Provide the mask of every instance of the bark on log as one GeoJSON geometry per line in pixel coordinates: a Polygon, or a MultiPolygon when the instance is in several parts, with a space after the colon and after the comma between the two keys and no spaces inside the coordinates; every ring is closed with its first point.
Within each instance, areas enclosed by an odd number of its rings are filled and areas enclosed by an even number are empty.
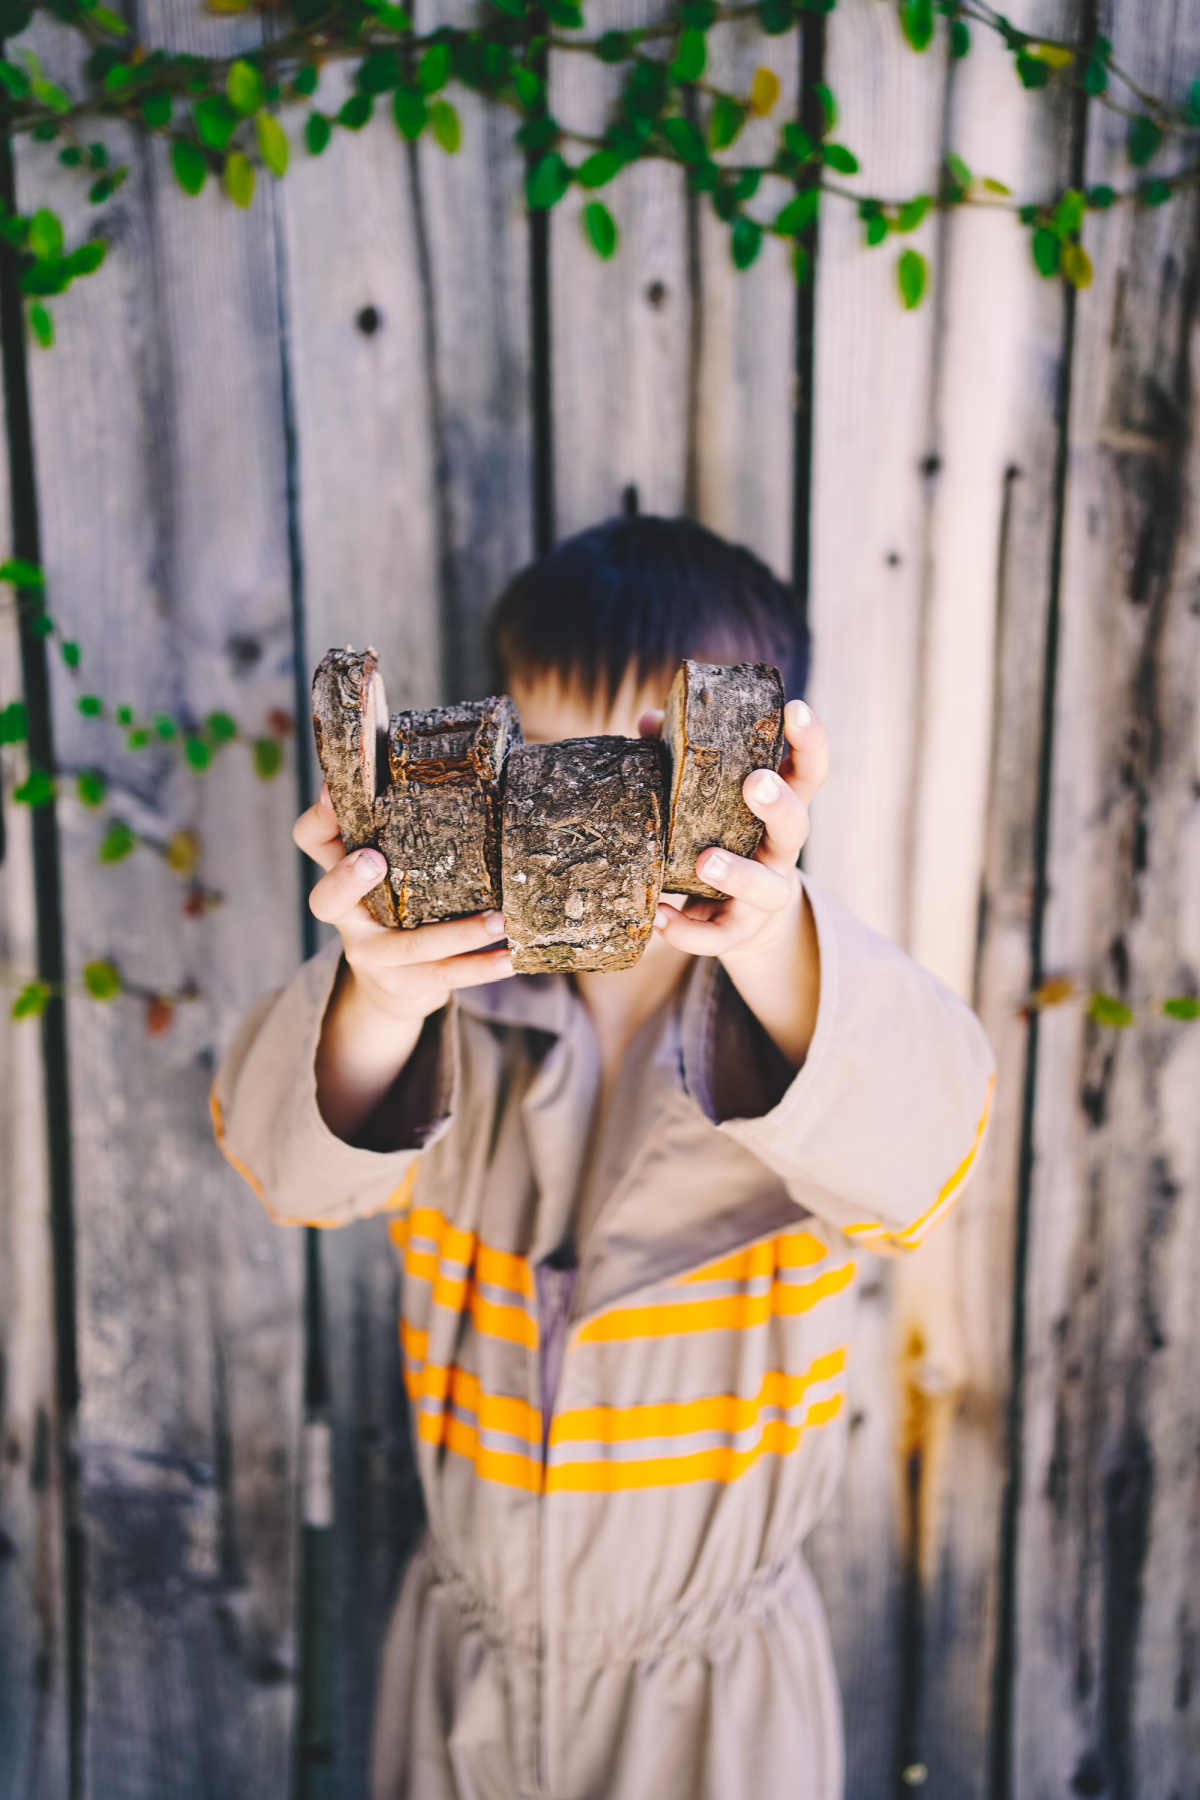
{"type": "Polygon", "coordinates": [[[665,804],[665,771],[661,745],[654,740],[599,737],[520,747],[509,757],[504,805],[503,856],[505,923],[516,971],[524,973],[611,971],[637,963],[651,931],[662,881],[665,804]]]}
{"type": "Polygon", "coordinates": [[[695,859],[705,848],[720,847],[740,857],[754,856],[764,828],[742,799],[742,783],[753,770],[765,767],[777,771],[782,757],[784,690],[779,670],[765,664],[713,665],[684,660],[668,695],[662,735],[670,757],[670,805],[663,886],[666,891],[720,899],[727,897],[698,878],[695,859]]]}
{"type": "Polygon", "coordinates": [[[396,921],[402,928],[497,909],[501,906],[500,783],[509,747],[521,743],[520,721],[512,699],[503,696],[441,708],[399,714],[392,720],[387,741],[392,788],[384,796],[380,847],[387,860],[396,921]]]}
{"type": "MultiPolygon", "coordinates": [[[[317,750],[347,853],[366,846],[378,848],[383,817],[381,795],[387,780],[387,706],[384,686],[373,650],[359,652],[331,649],[317,667],[312,688],[313,725],[317,750]]],[[[392,890],[384,880],[365,897],[368,909],[380,924],[398,924],[392,890]]]]}

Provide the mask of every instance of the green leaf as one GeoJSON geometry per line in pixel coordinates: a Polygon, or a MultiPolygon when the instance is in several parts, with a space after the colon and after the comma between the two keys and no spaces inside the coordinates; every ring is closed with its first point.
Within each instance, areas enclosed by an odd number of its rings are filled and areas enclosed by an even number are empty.
{"type": "Polygon", "coordinates": [[[1134,1016],[1132,1010],[1124,1003],[1117,998],[1101,992],[1095,992],[1090,997],[1086,1011],[1089,1018],[1099,1025],[1122,1029],[1132,1024],[1134,1016]]]}
{"type": "Polygon", "coordinates": [[[89,190],[88,197],[90,202],[97,204],[109,198],[127,179],[129,171],[127,165],[122,165],[104,176],[93,184],[89,190]]]}
{"type": "Polygon", "coordinates": [[[1043,226],[1038,226],[1033,232],[1031,248],[1035,264],[1040,274],[1047,278],[1053,277],[1058,272],[1061,253],[1061,241],[1056,233],[1043,226]]]}
{"type": "Polygon", "coordinates": [[[35,300],[30,305],[28,311],[29,324],[34,336],[42,349],[49,349],[53,347],[55,339],[55,329],[52,315],[41,302],[35,300]]]}
{"type": "Polygon", "coordinates": [[[691,163],[704,163],[708,154],[704,141],[696,127],[688,119],[675,115],[663,121],[662,128],[663,134],[669,145],[684,162],[691,163]]]}
{"type": "Polygon", "coordinates": [[[14,789],[12,797],[16,802],[29,806],[34,809],[48,805],[53,801],[55,794],[54,784],[50,776],[44,771],[38,768],[31,768],[24,783],[14,789]]]}
{"type": "Polygon", "coordinates": [[[60,114],[70,111],[72,106],[71,98],[62,87],[52,81],[44,79],[34,79],[31,84],[34,97],[50,110],[60,114]]]}
{"type": "Polygon", "coordinates": [[[86,963],[82,971],[84,983],[89,994],[97,1000],[109,1000],[121,993],[122,983],[120,972],[112,962],[105,960],[97,960],[86,963]]]}
{"type": "Polygon", "coordinates": [[[899,291],[906,310],[913,310],[919,305],[925,290],[927,269],[924,258],[912,248],[906,248],[899,256],[896,272],[899,291]]]}
{"type": "Polygon", "coordinates": [[[89,20],[111,35],[120,37],[127,34],[129,30],[127,23],[117,14],[106,6],[98,5],[91,8],[89,12],[89,20]]]}
{"type": "Polygon", "coordinates": [[[580,29],[584,22],[582,8],[578,0],[543,0],[543,10],[549,20],[565,29],[580,29]]]}
{"type": "Polygon", "coordinates": [[[119,704],[115,710],[114,716],[117,724],[122,727],[127,727],[133,724],[133,710],[128,704],[119,704]]]}
{"type": "Polygon", "coordinates": [[[1016,71],[1023,86],[1028,90],[1036,90],[1044,87],[1049,83],[1051,72],[1050,67],[1042,60],[1032,57],[1021,51],[1016,55],[1016,71]]]}
{"type": "Polygon", "coordinates": [[[617,247],[619,237],[617,225],[607,207],[599,201],[591,201],[585,205],[582,211],[582,219],[586,234],[592,246],[600,257],[606,260],[612,257],[617,247]]]}
{"type": "Polygon", "coordinates": [[[27,735],[27,712],[23,700],[13,700],[0,711],[0,745],[23,742],[27,735]]]}
{"type": "Polygon", "coordinates": [[[735,267],[741,270],[748,268],[755,260],[759,252],[763,233],[760,224],[741,213],[734,222],[731,237],[731,254],[735,267]]]}
{"type": "Polygon", "coordinates": [[[18,99],[24,98],[30,91],[29,77],[24,70],[8,61],[0,61],[0,84],[9,94],[18,99]]]}
{"type": "Polygon", "coordinates": [[[108,782],[102,772],[92,769],[85,769],[78,773],[76,781],[76,790],[81,803],[89,807],[96,807],[103,803],[107,793],[108,782]]]}
{"type": "Polygon", "coordinates": [[[282,765],[283,757],[282,745],[276,737],[260,737],[254,741],[252,754],[255,770],[259,777],[264,780],[271,779],[279,770],[282,765]]]}
{"type": "Polygon", "coordinates": [[[227,743],[236,739],[238,730],[236,722],[229,714],[223,711],[214,711],[208,715],[205,723],[210,734],[217,743],[227,743]]]}
{"type": "Polygon", "coordinates": [[[58,160],[61,165],[67,167],[81,167],[84,161],[84,152],[79,146],[69,146],[59,153],[58,160]]]}
{"type": "Polygon", "coordinates": [[[1170,180],[1162,178],[1154,178],[1142,184],[1138,191],[1138,197],[1145,205],[1153,207],[1164,204],[1172,198],[1173,190],[1170,180]]]}
{"type": "Polygon", "coordinates": [[[812,280],[813,266],[812,258],[806,246],[800,242],[796,242],[793,247],[792,256],[794,277],[798,285],[806,285],[812,280]]]}
{"type": "Polygon", "coordinates": [[[319,82],[319,70],[315,64],[305,64],[297,72],[293,79],[292,85],[295,92],[302,97],[310,97],[315,92],[319,82]]]}
{"type": "Polygon", "coordinates": [[[332,122],[326,115],[317,111],[311,111],[305,124],[305,138],[307,149],[312,156],[320,156],[328,146],[332,133],[332,122]]]}
{"type": "Polygon", "coordinates": [[[852,152],[844,146],[836,144],[825,144],[822,152],[825,165],[836,172],[848,176],[856,174],[859,170],[858,160],[852,152]]]}
{"type": "Polygon", "coordinates": [[[153,717],[152,723],[157,734],[162,741],[167,742],[172,741],[176,735],[177,729],[175,721],[171,716],[161,713],[156,713],[153,717]]]}
{"type": "Polygon", "coordinates": [[[814,147],[811,137],[801,126],[793,121],[789,121],[784,125],[782,135],[788,152],[801,164],[807,162],[813,155],[814,147]]]}
{"type": "Polygon", "coordinates": [[[821,104],[824,122],[823,136],[827,135],[836,128],[839,118],[839,109],[832,89],[825,83],[816,83],[812,89],[821,104]]]}
{"type": "Polygon", "coordinates": [[[1060,269],[1064,279],[1075,289],[1079,290],[1090,286],[1093,278],[1093,270],[1091,262],[1084,248],[1076,242],[1070,241],[1063,243],[1060,255],[1060,269]]]}
{"type": "Polygon", "coordinates": [[[933,36],[934,22],[933,0],[900,0],[900,24],[905,37],[913,49],[920,52],[927,48],[933,36]]]}
{"type": "Polygon", "coordinates": [[[427,104],[424,94],[405,87],[401,87],[396,90],[393,100],[393,111],[398,130],[409,141],[415,141],[423,130],[427,116],[427,104]]]}
{"type": "Polygon", "coordinates": [[[194,111],[197,133],[202,143],[214,150],[223,151],[240,122],[240,116],[222,96],[208,96],[197,104],[194,111]]]}
{"type": "Polygon", "coordinates": [[[1179,1020],[1193,1021],[1200,1017],[1200,999],[1194,996],[1184,995],[1169,998],[1164,1001],[1162,1009],[1165,1015],[1179,1020]]]}
{"type": "Polygon", "coordinates": [[[1103,211],[1110,209],[1116,201],[1116,191],[1109,185],[1101,184],[1088,191],[1087,201],[1090,208],[1103,211]]]}
{"type": "Polygon", "coordinates": [[[756,196],[761,180],[761,171],[755,167],[750,167],[743,170],[734,184],[733,193],[736,202],[742,204],[756,196]]]}
{"type": "Polygon", "coordinates": [[[14,1021],[29,1017],[39,1017],[44,1013],[46,1005],[50,997],[50,989],[42,982],[33,982],[24,987],[14,1001],[11,1015],[14,1021]]]}
{"type": "Polygon", "coordinates": [[[424,93],[429,96],[444,87],[449,79],[451,70],[451,59],[449,46],[443,42],[432,44],[422,57],[418,70],[418,83],[424,93]]]}
{"type": "Polygon", "coordinates": [[[884,241],[888,233],[888,220],[882,213],[874,213],[867,217],[864,223],[864,233],[866,245],[874,248],[884,241]]]}
{"type": "Polygon", "coordinates": [[[710,143],[713,149],[718,151],[726,148],[734,142],[742,130],[746,115],[745,109],[734,97],[722,94],[716,97],[710,110],[708,126],[710,143]]]}
{"type": "Polygon", "coordinates": [[[958,61],[964,58],[969,54],[971,41],[969,28],[966,22],[960,18],[951,19],[949,30],[951,56],[958,61]]]}
{"type": "Polygon", "coordinates": [[[594,153],[586,159],[577,171],[577,179],[580,185],[586,189],[593,190],[604,186],[618,174],[623,166],[623,160],[615,151],[602,150],[594,153]]]}
{"type": "Polygon", "coordinates": [[[29,225],[28,246],[32,254],[39,259],[52,259],[62,257],[63,237],[61,222],[52,211],[42,208],[34,213],[29,225]]]}
{"type": "Polygon", "coordinates": [[[1072,188],[1065,191],[1057,203],[1051,218],[1051,228],[1062,237],[1070,236],[1078,230],[1083,218],[1086,205],[1085,196],[1081,191],[1072,188]]]}
{"type": "Polygon", "coordinates": [[[172,116],[172,100],[168,94],[156,94],[150,96],[143,102],[142,111],[143,118],[148,126],[153,129],[159,129],[169,124],[172,116]]]}
{"type": "Polygon", "coordinates": [[[1087,94],[1094,98],[1102,97],[1107,91],[1108,78],[1107,70],[1102,60],[1094,55],[1089,58],[1084,70],[1084,87],[1087,94]]]}
{"type": "Polygon", "coordinates": [[[458,113],[450,102],[440,98],[433,100],[429,107],[429,121],[434,137],[442,149],[449,154],[455,154],[461,145],[461,126],[458,113]]]}
{"type": "Polygon", "coordinates": [[[596,54],[600,61],[609,65],[616,65],[628,59],[633,54],[634,42],[632,34],[611,30],[603,33],[597,43],[596,54]]]}
{"type": "Polygon", "coordinates": [[[1148,115],[1140,115],[1130,127],[1127,150],[1130,162],[1135,167],[1145,166],[1155,155],[1163,141],[1163,131],[1157,122],[1148,115]]]}
{"type": "Polygon", "coordinates": [[[374,106],[374,98],[369,94],[355,93],[348,98],[339,110],[337,117],[339,123],[345,128],[356,131],[363,129],[372,117],[374,106]]]}
{"type": "Polygon", "coordinates": [[[519,64],[513,71],[513,84],[517,99],[523,107],[529,108],[538,105],[543,98],[545,85],[541,75],[519,64]]]}
{"type": "Polygon", "coordinates": [[[973,174],[962,158],[953,152],[947,152],[944,158],[945,164],[956,186],[966,191],[971,187],[973,180],[973,174]]]}
{"type": "Polygon", "coordinates": [[[146,747],[150,740],[150,731],[144,727],[136,727],[128,733],[126,740],[126,749],[135,753],[146,747]]]}
{"type": "Polygon", "coordinates": [[[807,230],[817,217],[820,200],[820,188],[812,187],[801,191],[781,209],[774,222],[773,229],[780,236],[796,236],[807,230]]]}
{"type": "Polygon", "coordinates": [[[704,31],[693,28],[686,28],[680,34],[678,51],[671,68],[672,77],[679,83],[697,82],[704,73],[707,61],[707,43],[704,31]]]}
{"type": "Polygon", "coordinates": [[[69,265],[62,259],[45,259],[26,269],[20,279],[21,289],[27,294],[45,297],[62,293],[69,285],[72,277],[69,265]]]}
{"type": "Polygon", "coordinates": [[[60,645],[60,652],[64,665],[72,669],[78,668],[80,660],[80,648],[77,642],[70,640],[63,640],[60,645]]]}
{"type": "Polygon", "coordinates": [[[232,151],[225,159],[222,178],[226,194],[239,207],[248,208],[252,202],[255,183],[255,170],[248,157],[240,151],[232,151]]]}
{"type": "Polygon", "coordinates": [[[260,155],[264,164],[271,174],[278,178],[285,174],[288,166],[290,150],[287,134],[274,116],[264,111],[258,113],[255,120],[257,141],[260,155]]]}
{"type": "Polygon", "coordinates": [[[911,200],[902,204],[898,209],[894,227],[899,233],[908,233],[915,229],[922,223],[932,203],[932,197],[925,195],[918,195],[911,200]]]}
{"type": "Polygon", "coordinates": [[[84,717],[97,718],[102,716],[104,711],[104,703],[100,696],[90,694],[86,694],[79,697],[76,704],[78,710],[84,717]]]}
{"type": "Polygon", "coordinates": [[[378,50],[367,55],[359,65],[355,73],[355,85],[360,91],[376,95],[391,91],[396,88],[402,78],[399,60],[393,51],[378,50]]]}
{"type": "Polygon", "coordinates": [[[552,151],[537,162],[529,173],[526,183],[527,202],[531,210],[545,211],[550,209],[561,200],[569,185],[571,177],[570,170],[559,152],[552,151]]]}
{"type": "Polygon", "coordinates": [[[264,85],[262,74],[254,65],[240,58],[231,65],[226,78],[226,91],[230,104],[239,115],[246,116],[254,113],[263,105],[264,85]]]}
{"type": "Polygon", "coordinates": [[[26,621],[28,629],[35,635],[42,638],[48,638],[54,632],[54,621],[43,611],[30,615],[26,621]]]}
{"type": "Polygon", "coordinates": [[[184,191],[193,196],[198,194],[204,186],[208,171],[207,160],[197,146],[185,140],[176,140],[171,147],[171,163],[177,182],[184,191]]]}
{"type": "Polygon", "coordinates": [[[45,576],[43,570],[37,565],[23,558],[12,558],[0,563],[0,583],[9,583],[23,589],[39,589],[45,587],[45,576]]]}
{"type": "Polygon", "coordinates": [[[1190,125],[1200,125],[1200,79],[1192,81],[1186,106],[1186,112],[1190,125]]]}
{"type": "Polygon", "coordinates": [[[184,752],[186,760],[191,768],[198,773],[206,771],[211,763],[211,750],[209,744],[200,736],[190,733],[184,736],[184,752]]]}
{"type": "Polygon", "coordinates": [[[81,277],[89,275],[97,271],[105,260],[107,245],[103,240],[89,240],[74,251],[68,260],[68,266],[72,277],[81,277]]]}

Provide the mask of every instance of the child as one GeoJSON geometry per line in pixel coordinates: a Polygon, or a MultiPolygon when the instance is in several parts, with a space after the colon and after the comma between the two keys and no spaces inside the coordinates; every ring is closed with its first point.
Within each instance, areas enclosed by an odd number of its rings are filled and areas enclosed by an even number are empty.
{"type": "MultiPolygon", "coordinates": [[[[911,1248],[958,1197],[985,1129],[992,1079],[992,1053],[969,1009],[797,872],[811,801],[827,773],[826,736],[802,700],[786,707],[782,774],[755,772],[742,791],[766,831],[752,861],[708,851],[699,872],[729,900],[662,904],[642,961],[616,973],[513,978],[499,913],[397,933],[375,925],[360,902],[385,868],[374,850],[345,858],[327,793],[296,824],[296,842],[326,869],[311,906],[341,937],[251,1013],[217,1076],[214,1108],[226,1150],[280,1222],[342,1224],[386,1209],[403,1262],[400,1333],[430,1528],[407,1573],[382,1659],[373,1760],[375,1800],[837,1800],[843,1779],[839,1698],[822,1609],[800,1548],[837,1482],[844,1447],[846,1358],[856,1249],[911,1248]]],[[[516,700],[527,740],[653,730],[678,659],[776,661],[797,690],[805,669],[788,593],[757,560],[689,522],[617,519],[564,544],[515,580],[493,616],[497,679],[516,700]]]]}

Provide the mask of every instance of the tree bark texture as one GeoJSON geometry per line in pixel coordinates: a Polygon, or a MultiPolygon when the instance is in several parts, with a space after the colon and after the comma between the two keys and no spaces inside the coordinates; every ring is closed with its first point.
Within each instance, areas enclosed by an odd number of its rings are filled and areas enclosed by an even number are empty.
{"type": "Polygon", "coordinates": [[[664,759],[657,740],[598,737],[519,747],[509,758],[504,808],[503,853],[505,920],[515,970],[521,973],[608,971],[629,967],[639,960],[651,931],[662,883],[665,797],[664,759]]]}
{"type": "Polygon", "coordinates": [[[725,897],[696,874],[696,858],[705,848],[720,847],[741,858],[754,856],[764,828],[741,797],[745,777],[758,768],[778,769],[782,757],[784,689],[779,670],[766,664],[714,665],[687,660],[681,664],[667,699],[662,736],[670,757],[669,820],[663,885],[666,891],[720,899],[725,897]]]}

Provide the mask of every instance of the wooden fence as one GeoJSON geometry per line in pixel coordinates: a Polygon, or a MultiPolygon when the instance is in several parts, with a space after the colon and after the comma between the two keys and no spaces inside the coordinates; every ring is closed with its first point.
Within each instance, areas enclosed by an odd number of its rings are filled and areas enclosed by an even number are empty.
{"type": "MultiPolygon", "coordinates": [[[[18,1800],[364,1795],[374,1650],[419,1519],[396,1366],[395,1275],[382,1227],[311,1237],[274,1229],[214,1149],[205,1102],[215,1060],[248,1003],[314,947],[288,828],[313,776],[302,713],[307,671],[330,643],[375,643],[397,706],[482,691],[481,622],[491,596],[535,548],[621,508],[694,513],[797,575],[814,631],[813,699],[835,746],[806,861],[817,877],[978,1005],[1001,1059],[995,1132],[971,1195],[912,1261],[862,1272],[848,1477],[810,1548],[830,1610],[846,1700],[851,1800],[924,1789],[938,1800],[1184,1800],[1200,1770],[1200,1028],[1144,1012],[1153,996],[1196,989],[1200,965],[1200,550],[1193,398],[1200,272],[1195,191],[1163,207],[1089,215],[1090,290],[1040,280],[1012,217],[970,208],[920,227],[934,291],[913,314],[897,302],[891,249],[866,251],[852,207],[825,206],[813,297],[797,296],[780,243],[736,276],[724,232],[667,168],[638,166],[614,190],[622,247],[608,266],[586,248],[573,200],[530,228],[509,118],[464,97],[462,152],[405,147],[386,123],[345,134],[241,214],[214,192],[183,198],[157,145],[110,133],[132,176],[102,212],[109,264],[58,305],[59,346],[25,353],[10,283],[3,312],[9,513],[0,537],[46,566],[51,610],[83,647],[84,686],[148,712],[228,710],[253,734],[271,708],[301,711],[294,775],[260,783],[238,743],[202,779],[76,711],[77,682],[0,620],[0,700],[26,687],[34,733],[50,729],[61,769],[102,763],[116,811],[154,840],[194,827],[219,907],[184,916],[180,879],[149,851],[97,868],[98,818],[63,794],[55,817],[8,804],[0,894],[0,961],[11,974],[111,958],[134,987],[199,993],[155,1036],[140,1001],[74,999],[0,1033],[0,1789],[18,1800]],[[1028,1014],[1029,990],[1060,972],[1144,1008],[1127,1032],[1095,1025],[1076,1003],[1028,1014]]],[[[824,75],[871,188],[899,196],[933,187],[946,148],[1029,199],[1081,184],[1129,185],[1124,121],[1064,87],[1027,95],[986,31],[963,62],[910,53],[884,0],[847,0],[796,38],[724,26],[712,38],[725,72],[774,66],[790,108],[824,75]]],[[[1022,27],[1071,37],[1098,26],[1147,88],[1180,99],[1200,67],[1200,11],[1146,0],[1024,0],[1022,27]]],[[[258,19],[214,20],[190,0],[136,0],[148,41],[207,50],[254,43],[258,19]]],[[[17,154],[17,198],[85,225],[78,185],[37,145],[17,154]]],[[[577,122],[604,116],[606,71],[562,57],[553,109],[577,122]]],[[[637,0],[591,0],[589,25],[632,23],[637,0]]]]}

